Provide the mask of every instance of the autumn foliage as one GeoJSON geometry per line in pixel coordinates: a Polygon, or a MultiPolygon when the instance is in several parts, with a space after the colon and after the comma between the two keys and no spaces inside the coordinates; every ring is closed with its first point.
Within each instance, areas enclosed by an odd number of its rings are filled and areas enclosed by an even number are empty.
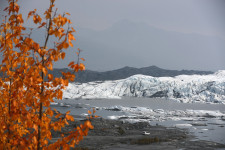
{"type": "MultiPolygon", "coordinates": [[[[87,135],[89,129],[93,128],[89,120],[77,127],[66,136],[62,135],[55,143],[50,142],[52,138],[52,132],[59,131],[68,124],[68,121],[74,121],[74,118],[68,112],[65,114],[61,114],[55,110],[53,111],[50,107],[50,102],[54,102],[54,99],[62,99],[63,94],[62,90],[68,86],[69,81],[74,81],[75,75],[69,72],[67,73],[62,73],[64,77],[56,78],[48,71],[53,69],[53,63],[61,59],[65,59],[65,50],[70,47],[74,47],[72,43],[75,39],[73,35],[75,31],[71,26],[71,21],[68,19],[69,13],[58,14],[54,4],[55,0],[50,0],[49,8],[45,11],[43,15],[39,15],[36,10],[30,11],[26,20],[31,19],[38,29],[44,29],[46,34],[42,36],[45,44],[41,45],[31,38],[32,32],[33,31],[23,27],[24,19],[20,11],[20,7],[17,3],[18,0],[8,0],[9,7],[5,8],[6,15],[0,27],[0,48],[2,55],[1,71],[3,75],[0,79],[0,149],[65,149],[76,146],[82,138],[87,135]],[[50,37],[56,39],[52,47],[47,47],[50,37]]],[[[85,59],[78,57],[78,62],[73,61],[68,66],[76,72],[84,70],[85,66],[79,62],[85,59]]],[[[77,53],[79,57],[80,51],[78,48],[77,53]]]]}

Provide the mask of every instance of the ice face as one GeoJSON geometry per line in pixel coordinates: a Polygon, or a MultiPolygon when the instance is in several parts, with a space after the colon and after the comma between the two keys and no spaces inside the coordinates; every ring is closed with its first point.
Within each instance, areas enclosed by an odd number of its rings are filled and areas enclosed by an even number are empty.
{"type": "Polygon", "coordinates": [[[221,103],[225,104],[225,70],[221,70],[211,75],[181,75],[174,77],[156,77],[141,75],[135,75],[125,79],[112,81],[83,83],[83,84],[70,83],[66,90],[64,90],[63,98],[81,98],[85,99],[106,98],[112,98],[110,99],[119,98],[124,96],[141,97],[163,97],[185,103],[194,103],[198,102],[207,103],[221,103]]]}

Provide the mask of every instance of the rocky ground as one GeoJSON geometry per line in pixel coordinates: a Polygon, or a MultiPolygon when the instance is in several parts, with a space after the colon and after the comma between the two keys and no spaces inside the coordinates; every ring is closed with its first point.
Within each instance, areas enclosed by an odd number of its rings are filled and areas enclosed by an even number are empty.
{"type": "MultiPolygon", "coordinates": [[[[80,142],[76,149],[83,150],[122,150],[126,149],[133,150],[139,149],[143,150],[152,149],[156,150],[167,149],[172,149],[170,150],[179,149],[210,149],[225,149],[225,145],[213,142],[197,140],[194,140],[194,136],[189,134],[188,130],[176,128],[169,128],[161,126],[150,126],[149,123],[136,123],[132,124],[118,120],[110,120],[99,118],[91,120],[93,125],[94,125],[94,129],[89,131],[88,136],[84,138],[84,140],[80,142]],[[142,134],[144,131],[151,134],[147,135],[142,134]]],[[[63,129],[61,133],[53,133],[53,140],[56,140],[62,132],[66,132],[71,130],[78,125],[85,121],[77,121],[70,123],[70,125],[63,129]]]]}

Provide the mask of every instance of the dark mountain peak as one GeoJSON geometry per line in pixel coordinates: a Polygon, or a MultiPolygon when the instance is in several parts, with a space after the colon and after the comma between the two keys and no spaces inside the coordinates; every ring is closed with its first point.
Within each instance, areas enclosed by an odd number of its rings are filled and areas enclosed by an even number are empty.
{"type": "Polygon", "coordinates": [[[137,68],[126,66],[124,67],[116,70],[124,70],[137,69],[137,68]]]}
{"type": "Polygon", "coordinates": [[[139,68],[132,67],[128,66],[126,66],[122,68],[114,70],[112,71],[121,70],[147,70],[154,69],[163,70],[163,69],[158,67],[154,65],[151,66],[139,68]]]}
{"type": "Polygon", "coordinates": [[[141,69],[158,69],[162,70],[162,68],[160,68],[154,65],[152,65],[152,66],[140,68],[141,69]]]}

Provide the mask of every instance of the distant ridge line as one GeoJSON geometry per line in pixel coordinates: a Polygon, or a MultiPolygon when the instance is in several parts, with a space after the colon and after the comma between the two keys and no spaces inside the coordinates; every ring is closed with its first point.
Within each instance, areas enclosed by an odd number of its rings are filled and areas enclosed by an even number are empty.
{"type": "MultiPolygon", "coordinates": [[[[172,77],[180,75],[191,75],[195,74],[202,75],[212,74],[215,72],[209,71],[187,70],[169,70],[160,68],[156,66],[152,66],[140,68],[136,68],[127,66],[122,68],[110,71],[98,72],[99,71],[84,70],[86,71],[76,73],[76,77],[75,82],[85,83],[87,82],[98,81],[115,80],[124,79],[129,77],[133,75],[140,74],[156,77],[172,77]]],[[[69,72],[73,72],[67,68],[57,69],[56,67],[54,70],[49,72],[50,74],[51,72],[54,76],[55,77],[59,77],[63,76],[61,74],[62,71],[66,72],[71,71],[69,72]]]]}

